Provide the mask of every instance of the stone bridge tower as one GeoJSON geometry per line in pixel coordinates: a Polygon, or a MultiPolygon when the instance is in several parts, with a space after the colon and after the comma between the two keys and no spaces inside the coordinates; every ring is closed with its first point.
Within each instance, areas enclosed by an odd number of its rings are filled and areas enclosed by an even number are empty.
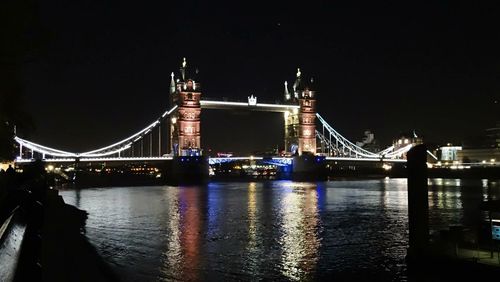
{"type": "Polygon", "coordinates": [[[303,80],[300,69],[297,69],[296,79],[293,85],[293,90],[291,95],[286,81],[285,83],[285,103],[298,105],[300,109],[287,112],[285,112],[285,150],[294,154],[302,155],[305,151],[316,155],[316,135],[315,131],[316,105],[315,93],[311,88],[312,80],[311,78],[310,84],[303,80]]]}
{"type": "Polygon", "coordinates": [[[175,83],[175,89],[171,86],[171,104],[179,106],[176,112],[171,119],[171,134],[172,154],[176,156],[200,156],[202,152],[201,147],[200,121],[201,107],[200,103],[201,93],[200,84],[195,82],[193,74],[188,74],[187,69],[187,63],[184,57],[181,69],[181,78],[174,82],[172,74],[172,79],[171,84],[175,83]]]}

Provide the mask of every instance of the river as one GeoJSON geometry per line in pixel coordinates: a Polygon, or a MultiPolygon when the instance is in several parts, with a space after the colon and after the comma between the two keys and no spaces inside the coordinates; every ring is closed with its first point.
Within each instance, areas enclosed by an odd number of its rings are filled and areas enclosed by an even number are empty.
{"type": "MultiPolygon", "coordinates": [[[[396,281],[407,280],[405,257],[408,245],[407,179],[385,179],[373,180],[344,180],[313,183],[282,181],[254,182],[216,182],[200,187],[183,187],[161,186],[94,188],[60,191],[65,201],[89,212],[86,230],[91,243],[124,281],[221,280],[281,280],[296,281],[325,279],[352,280],[375,280],[396,281]]],[[[429,217],[431,230],[435,231],[457,224],[472,224],[483,216],[477,204],[487,197],[488,189],[493,198],[499,198],[500,183],[483,180],[431,179],[429,183],[429,217]]]]}

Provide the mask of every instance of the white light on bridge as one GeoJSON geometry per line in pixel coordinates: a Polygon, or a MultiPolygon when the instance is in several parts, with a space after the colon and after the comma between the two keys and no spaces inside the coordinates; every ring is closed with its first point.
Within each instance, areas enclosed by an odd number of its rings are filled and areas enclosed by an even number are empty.
{"type": "Polygon", "coordinates": [[[248,97],[248,105],[251,106],[256,106],[257,104],[257,97],[256,97],[252,95],[248,97]]]}

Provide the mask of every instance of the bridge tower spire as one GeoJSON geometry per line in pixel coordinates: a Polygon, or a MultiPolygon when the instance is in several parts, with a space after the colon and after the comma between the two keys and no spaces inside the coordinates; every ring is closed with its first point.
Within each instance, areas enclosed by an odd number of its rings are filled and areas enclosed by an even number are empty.
{"type": "Polygon", "coordinates": [[[284,101],[287,102],[289,101],[291,97],[289,91],[288,87],[288,83],[286,80],[284,83],[284,101]]]}
{"type": "Polygon", "coordinates": [[[181,75],[181,78],[184,82],[186,79],[186,72],[187,62],[185,57],[184,56],[183,61],[181,65],[180,71],[181,75]]]}
{"type": "Polygon", "coordinates": [[[176,89],[176,86],[174,76],[174,72],[171,73],[170,89],[170,93],[171,95],[175,93],[176,89]]]}
{"type": "Polygon", "coordinates": [[[173,100],[178,106],[177,114],[172,117],[171,122],[171,135],[172,153],[177,156],[197,156],[201,155],[201,143],[200,124],[201,104],[200,106],[201,91],[200,84],[195,82],[193,78],[188,75],[186,60],[184,57],[181,69],[181,80],[177,81],[173,100]]]}
{"type": "Polygon", "coordinates": [[[301,77],[301,73],[300,68],[297,68],[296,79],[293,86],[294,98],[295,99],[299,99],[299,89],[302,88],[301,77]]]}

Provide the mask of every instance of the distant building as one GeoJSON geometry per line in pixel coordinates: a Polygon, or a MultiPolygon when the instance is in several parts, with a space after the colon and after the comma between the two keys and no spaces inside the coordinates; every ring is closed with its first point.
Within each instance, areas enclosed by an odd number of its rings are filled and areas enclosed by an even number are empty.
{"type": "Polygon", "coordinates": [[[493,148],[500,148],[500,122],[497,122],[496,127],[486,129],[486,135],[487,143],[493,148]]]}
{"type": "Polygon", "coordinates": [[[6,171],[8,169],[9,165],[13,167],[14,167],[14,162],[0,162],[0,170],[2,170],[6,171]]]}
{"type": "Polygon", "coordinates": [[[379,152],[380,150],[380,148],[374,136],[374,132],[373,134],[370,130],[366,130],[364,133],[364,137],[362,141],[356,142],[356,145],[362,148],[371,152],[379,152]]]}
{"type": "MultiPolygon", "coordinates": [[[[403,149],[409,146],[413,146],[424,143],[422,138],[417,136],[415,132],[411,133],[413,134],[405,133],[401,133],[397,139],[393,140],[393,152],[395,152],[399,150],[405,151],[407,151],[403,149]]],[[[406,153],[403,153],[399,156],[402,158],[406,158],[406,153]]]]}
{"type": "Polygon", "coordinates": [[[440,147],[438,153],[438,157],[440,161],[459,161],[458,152],[462,150],[462,146],[454,146],[450,144],[448,144],[445,146],[440,147]]]}
{"type": "Polygon", "coordinates": [[[481,163],[488,164],[500,162],[500,148],[492,148],[488,149],[482,148],[476,149],[463,149],[457,153],[458,160],[464,163],[481,163]]]}
{"type": "Polygon", "coordinates": [[[400,149],[409,145],[415,145],[422,144],[424,140],[420,137],[418,137],[413,131],[413,134],[409,134],[405,133],[399,135],[397,139],[393,141],[394,151],[400,149]]]}
{"type": "Polygon", "coordinates": [[[457,153],[457,159],[463,163],[475,163],[494,164],[500,162],[500,122],[497,122],[496,127],[486,129],[483,135],[475,138],[467,140],[464,144],[463,149],[457,153]]]}
{"type": "Polygon", "coordinates": [[[364,145],[373,143],[375,140],[374,135],[370,130],[366,130],[364,133],[364,137],[362,141],[356,142],[356,145],[360,147],[363,147],[364,145]]]}

